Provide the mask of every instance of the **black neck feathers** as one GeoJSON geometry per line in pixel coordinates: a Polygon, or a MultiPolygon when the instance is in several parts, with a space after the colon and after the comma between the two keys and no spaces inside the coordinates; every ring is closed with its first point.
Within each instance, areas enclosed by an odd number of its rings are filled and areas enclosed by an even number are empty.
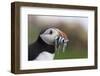
{"type": "Polygon", "coordinates": [[[37,56],[42,52],[48,52],[52,54],[55,53],[55,47],[53,45],[49,45],[44,42],[41,38],[40,36],[39,36],[36,42],[28,46],[28,60],[32,60],[36,59],[37,56]]]}
{"type": "Polygon", "coordinates": [[[54,50],[54,45],[50,45],[46,43],[42,40],[40,36],[39,36],[37,41],[36,42],[38,45],[42,50],[42,51],[46,51],[52,53],[56,52],[54,51],[55,49],[54,50]]]}

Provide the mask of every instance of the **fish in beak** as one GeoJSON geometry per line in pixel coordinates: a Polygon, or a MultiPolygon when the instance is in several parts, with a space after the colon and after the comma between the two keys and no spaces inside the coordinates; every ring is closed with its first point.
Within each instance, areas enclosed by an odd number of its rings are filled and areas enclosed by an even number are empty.
{"type": "Polygon", "coordinates": [[[64,52],[67,45],[68,40],[69,41],[66,34],[58,29],[56,29],[58,33],[58,35],[55,39],[55,50],[58,51],[62,50],[64,52]]]}

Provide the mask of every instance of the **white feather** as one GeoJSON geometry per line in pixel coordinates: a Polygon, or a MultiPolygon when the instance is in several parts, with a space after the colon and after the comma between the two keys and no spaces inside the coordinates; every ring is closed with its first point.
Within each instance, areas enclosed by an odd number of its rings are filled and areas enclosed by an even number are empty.
{"type": "Polygon", "coordinates": [[[48,29],[42,34],[40,36],[44,42],[45,42],[50,45],[52,45],[55,39],[59,34],[58,33],[54,28],[49,28],[51,29],[48,29]],[[51,34],[48,33],[52,30],[53,33],[51,34]]]}
{"type": "Polygon", "coordinates": [[[53,60],[54,58],[54,54],[52,54],[48,52],[45,51],[39,54],[39,56],[34,60],[53,60]]]}

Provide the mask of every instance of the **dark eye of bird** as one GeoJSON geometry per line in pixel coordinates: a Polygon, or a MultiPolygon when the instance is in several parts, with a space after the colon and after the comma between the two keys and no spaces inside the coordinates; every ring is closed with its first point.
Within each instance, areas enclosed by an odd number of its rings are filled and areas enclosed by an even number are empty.
{"type": "Polygon", "coordinates": [[[53,33],[51,29],[49,33],[50,34],[52,34],[53,33]]]}

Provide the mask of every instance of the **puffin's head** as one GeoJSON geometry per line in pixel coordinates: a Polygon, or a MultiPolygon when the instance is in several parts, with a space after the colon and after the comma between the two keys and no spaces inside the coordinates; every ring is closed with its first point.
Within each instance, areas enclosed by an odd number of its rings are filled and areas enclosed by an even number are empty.
{"type": "Polygon", "coordinates": [[[50,28],[46,29],[43,33],[40,34],[41,39],[46,43],[49,45],[53,45],[56,46],[57,49],[59,46],[66,46],[68,41],[69,41],[66,34],[58,29],[56,28],[50,28]]]}

